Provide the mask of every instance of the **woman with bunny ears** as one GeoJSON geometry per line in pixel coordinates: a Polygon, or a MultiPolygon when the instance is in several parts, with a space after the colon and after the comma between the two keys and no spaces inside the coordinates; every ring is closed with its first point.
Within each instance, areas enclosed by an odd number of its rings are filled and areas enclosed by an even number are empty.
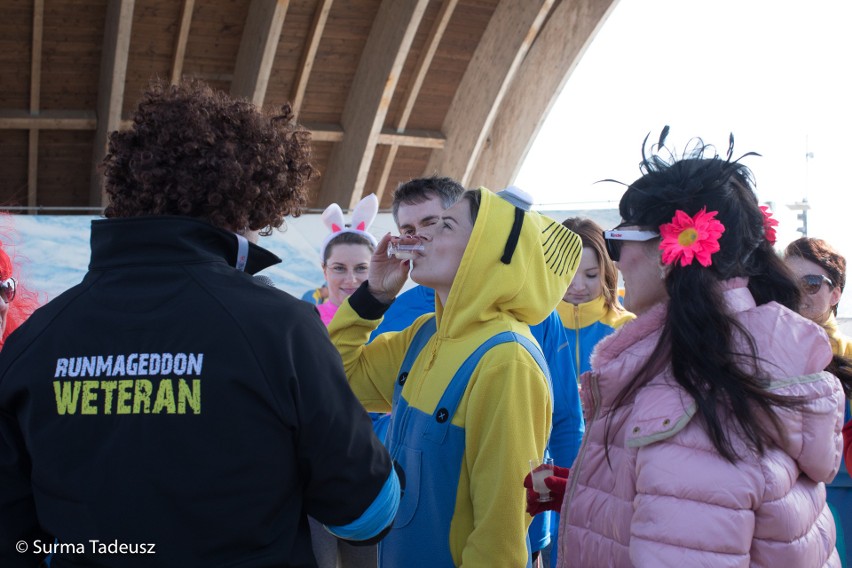
{"type": "Polygon", "coordinates": [[[324,239],[321,250],[323,271],[328,288],[328,299],[317,307],[323,322],[328,325],[342,302],[354,292],[367,277],[370,259],[377,243],[376,238],[367,231],[375,218],[378,210],[378,199],[372,194],[360,200],[353,212],[351,225],[345,225],[342,211],[338,204],[334,203],[328,206],[322,214],[322,220],[331,233],[324,239]]]}
{"type": "MultiPolygon", "coordinates": [[[[330,232],[324,239],[321,247],[322,267],[328,291],[328,299],[316,307],[325,326],[331,322],[341,303],[353,293],[367,278],[370,260],[377,242],[375,237],[368,230],[378,212],[378,200],[373,193],[360,201],[353,210],[351,224],[345,225],[342,209],[335,203],[329,205],[322,214],[322,220],[330,232]]],[[[376,568],[378,559],[376,545],[354,546],[340,540],[324,529],[319,522],[309,517],[312,545],[318,568],[376,568]]],[[[383,431],[387,426],[387,420],[371,414],[374,424],[374,430],[383,442],[383,431]]]]}

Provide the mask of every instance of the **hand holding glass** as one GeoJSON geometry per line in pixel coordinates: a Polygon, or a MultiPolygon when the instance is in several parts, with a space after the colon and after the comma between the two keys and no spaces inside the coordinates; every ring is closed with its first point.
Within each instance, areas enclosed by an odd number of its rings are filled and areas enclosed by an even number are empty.
{"type": "Polygon", "coordinates": [[[545,485],[544,478],[554,475],[554,463],[552,458],[546,458],[542,459],[536,459],[530,460],[530,466],[533,488],[539,495],[538,502],[547,502],[553,500],[549,488],[545,485]]]}

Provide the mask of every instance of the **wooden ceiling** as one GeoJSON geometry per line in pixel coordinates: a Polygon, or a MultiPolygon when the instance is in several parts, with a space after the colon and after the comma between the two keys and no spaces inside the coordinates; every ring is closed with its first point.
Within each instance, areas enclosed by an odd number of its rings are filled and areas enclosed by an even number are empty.
{"type": "Polygon", "coordinates": [[[369,193],[378,193],[382,207],[389,207],[392,190],[401,181],[435,173],[456,178],[466,186],[501,188],[511,183],[552,102],[616,0],[3,0],[0,21],[0,207],[33,213],[98,212],[104,203],[101,176],[96,167],[104,156],[108,132],[124,127],[151,78],[197,77],[218,88],[265,106],[292,102],[299,121],[313,132],[314,163],[322,174],[311,186],[311,207],[320,208],[337,201],[345,210],[369,193]]]}

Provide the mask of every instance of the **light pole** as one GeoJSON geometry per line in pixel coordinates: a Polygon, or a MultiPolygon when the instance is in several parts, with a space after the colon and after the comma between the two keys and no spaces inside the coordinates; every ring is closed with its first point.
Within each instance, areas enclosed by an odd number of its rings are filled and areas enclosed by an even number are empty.
{"type": "Polygon", "coordinates": [[[790,210],[801,211],[797,215],[797,219],[801,221],[801,225],[795,229],[802,234],[803,237],[808,237],[807,211],[811,209],[806,196],[801,201],[786,205],[790,210]]]}

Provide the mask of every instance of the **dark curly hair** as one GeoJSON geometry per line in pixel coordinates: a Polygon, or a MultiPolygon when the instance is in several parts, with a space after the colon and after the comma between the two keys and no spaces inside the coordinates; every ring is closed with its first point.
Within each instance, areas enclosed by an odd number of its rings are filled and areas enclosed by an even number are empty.
{"type": "Polygon", "coordinates": [[[231,231],[258,230],[265,234],[282,225],[286,215],[298,216],[307,202],[306,183],[317,173],[310,163],[310,133],[294,123],[291,107],[285,104],[277,114],[263,112],[248,101],[235,99],[195,79],[175,85],[157,79],[149,86],[133,116],[131,129],[110,133],[108,153],[102,164],[110,201],[105,211],[105,217],[125,217],[159,215],[180,215],[205,219],[215,226],[231,231]]]}

